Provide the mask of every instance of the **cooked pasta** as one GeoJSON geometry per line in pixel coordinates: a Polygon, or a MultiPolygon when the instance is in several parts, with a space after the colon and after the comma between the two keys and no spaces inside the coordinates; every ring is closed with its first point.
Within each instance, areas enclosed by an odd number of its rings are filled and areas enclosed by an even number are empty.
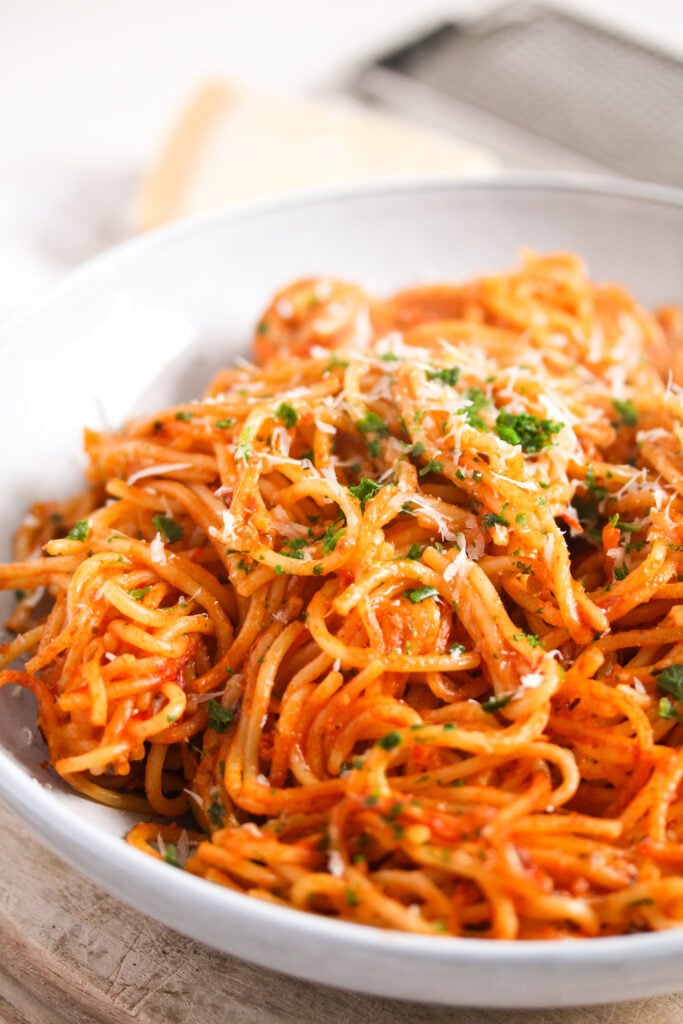
{"type": "Polygon", "coordinates": [[[510,939],[590,937],[679,926],[683,921],[683,396],[675,381],[683,339],[683,314],[673,306],[651,315],[618,285],[594,285],[576,256],[524,254],[520,269],[458,285],[419,286],[379,301],[354,285],[324,278],[299,281],[277,294],[255,330],[255,365],[243,362],[218,374],[203,398],[135,419],[114,433],[86,431],[88,490],[68,501],[35,504],[17,532],[14,562],[0,566],[0,586],[18,593],[8,627],[16,636],[2,649],[0,682],[31,689],[53,769],[84,796],[141,815],[127,838],[144,852],[240,893],[349,921],[419,933],[510,939]]]}

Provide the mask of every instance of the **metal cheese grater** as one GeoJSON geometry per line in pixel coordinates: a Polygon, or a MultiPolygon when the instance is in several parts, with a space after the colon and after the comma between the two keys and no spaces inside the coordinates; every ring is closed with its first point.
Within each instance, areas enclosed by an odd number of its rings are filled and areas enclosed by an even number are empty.
{"type": "Polygon", "coordinates": [[[355,93],[438,126],[446,127],[493,150],[508,165],[608,171],[661,183],[683,187],[683,62],[553,8],[531,5],[512,4],[476,20],[444,25],[362,70],[352,85],[355,93]]]}

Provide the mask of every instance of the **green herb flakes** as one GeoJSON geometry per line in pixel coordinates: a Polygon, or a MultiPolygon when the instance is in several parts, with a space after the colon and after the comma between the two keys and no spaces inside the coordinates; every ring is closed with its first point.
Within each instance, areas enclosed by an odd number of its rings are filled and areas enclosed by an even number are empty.
{"type": "Polygon", "coordinates": [[[426,374],[428,380],[436,380],[450,386],[454,386],[458,383],[460,375],[460,367],[457,366],[449,368],[428,370],[426,374]]]}
{"type": "Polygon", "coordinates": [[[499,437],[508,443],[515,445],[521,445],[524,452],[533,453],[540,451],[551,444],[553,435],[557,434],[563,427],[562,423],[547,419],[543,419],[528,413],[513,414],[502,410],[498,415],[496,421],[496,430],[499,437]]]}
{"type": "Polygon", "coordinates": [[[387,751],[392,750],[397,747],[403,742],[400,733],[396,729],[382,736],[378,741],[378,743],[381,748],[387,751]]]}
{"type": "Polygon", "coordinates": [[[234,717],[234,711],[223,707],[221,703],[214,699],[209,700],[209,708],[208,727],[218,733],[224,733],[234,717]]]}
{"type": "Polygon", "coordinates": [[[464,391],[463,397],[467,400],[467,404],[458,410],[458,413],[465,416],[468,424],[480,430],[487,430],[486,424],[479,414],[485,408],[491,405],[491,402],[480,388],[470,387],[464,391]]]}
{"type": "Polygon", "coordinates": [[[381,437],[386,437],[389,433],[389,429],[385,422],[373,411],[369,410],[365,416],[356,423],[357,429],[363,434],[375,433],[381,437]]]}
{"type": "Polygon", "coordinates": [[[324,556],[334,551],[337,543],[346,532],[346,527],[342,527],[335,531],[335,524],[330,524],[327,528],[322,539],[322,549],[324,556]]]}
{"type": "Polygon", "coordinates": [[[362,511],[364,511],[366,503],[385,485],[364,476],[357,485],[353,485],[349,487],[350,493],[360,501],[362,511]]]}
{"type": "Polygon", "coordinates": [[[670,695],[677,701],[683,701],[683,665],[679,664],[674,664],[662,670],[656,677],[656,683],[657,687],[662,693],[670,695]]]}
{"type": "Polygon", "coordinates": [[[667,720],[673,720],[679,722],[683,721],[683,717],[673,703],[666,697],[662,697],[659,702],[658,710],[660,718],[667,720]]]}
{"type": "Polygon", "coordinates": [[[164,861],[168,864],[177,868],[181,868],[181,864],[178,855],[176,845],[173,843],[169,843],[165,845],[164,861]]]}
{"type": "Polygon", "coordinates": [[[425,586],[417,588],[404,590],[404,596],[414,604],[420,603],[426,599],[436,597],[438,596],[438,590],[432,586],[425,586]]]}
{"type": "Polygon", "coordinates": [[[184,535],[183,527],[170,517],[164,514],[159,513],[152,517],[153,524],[158,533],[164,536],[167,541],[172,544],[182,539],[184,535]]]}
{"type": "Polygon", "coordinates": [[[497,513],[490,512],[483,515],[482,520],[482,524],[485,529],[491,529],[494,525],[508,526],[509,524],[505,518],[497,513]]]}
{"type": "Polygon", "coordinates": [[[281,402],[275,411],[275,416],[279,421],[283,423],[286,428],[291,429],[298,423],[298,415],[294,407],[289,402],[281,402]]]}
{"type": "Polygon", "coordinates": [[[423,477],[431,473],[441,473],[443,470],[443,463],[435,459],[431,459],[419,472],[419,477],[423,477]]]}
{"type": "Polygon", "coordinates": [[[83,542],[88,537],[89,531],[89,526],[87,520],[79,520],[69,532],[67,535],[67,539],[83,542]]]}
{"type": "Polygon", "coordinates": [[[616,426],[625,426],[635,428],[638,423],[638,413],[636,408],[631,401],[618,399],[612,399],[612,404],[619,418],[616,426]]]}
{"type": "Polygon", "coordinates": [[[510,694],[502,697],[494,697],[490,698],[481,705],[482,710],[487,713],[492,713],[505,707],[512,699],[514,695],[510,694]]]}
{"type": "Polygon", "coordinates": [[[541,642],[537,634],[530,634],[523,632],[519,632],[513,635],[513,640],[517,642],[526,639],[530,646],[534,648],[539,647],[541,642]]]}

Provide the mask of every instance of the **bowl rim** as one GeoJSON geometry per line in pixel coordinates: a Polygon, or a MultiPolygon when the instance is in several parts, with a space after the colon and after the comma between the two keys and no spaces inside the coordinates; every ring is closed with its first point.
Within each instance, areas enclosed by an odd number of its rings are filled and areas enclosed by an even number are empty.
{"type": "MultiPolygon", "coordinates": [[[[177,870],[169,876],[169,866],[141,853],[56,799],[40,780],[33,777],[0,745],[0,798],[54,853],[120,899],[140,909],[122,884],[113,884],[108,866],[113,859],[124,882],[129,873],[154,892],[163,889],[204,906],[209,895],[216,912],[238,921],[246,917],[275,937],[297,933],[328,948],[351,948],[364,954],[387,953],[415,966],[428,961],[465,967],[469,964],[508,967],[524,963],[541,969],[559,961],[573,968],[621,965],[637,956],[640,964],[683,953],[683,930],[603,937],[595,940],[497,940],[404,933],[332,919],[255,899],[177,870]]],[[[443,175],[302,190],[267,200],[249,202],[173,224],[125,242],[87,261],[42,295],[31,300],[0,324],[0,350],[11,345],[13,336],[63,300],[132,257],[182,243],[183,239],[282,211],[391,195],[447,192],[460,193],[476,190],[519,192],[530,189],[617,197],[683,209],[683,190],[597,175],[529,173],[495,173],[463,179],[443,175]]],[[[171,913],[153,915],[174,929],[194,933],[171,913]]]]}
{"type": "Polygon", "coordinates": [[[187,237],[219,229],[226,223],[237,223],[272,213],[334,202],[343,202],[392,195],[446,191],[463,192],[479,190],[523,191],[533,189],[632,199],[664,206],[683,207],[683,188],[599,174],[584,174],[577,172],[492,171],[465,177],[443,174],[383,179],[332,186],[295,189],[276,196],[240,202],[223,209],[192,216],[122,241],[67,271],[61,280],[21,303],[19,308],[0,319],[0,347],[6,344],[14,332],[74,290],[88,284],[89,280],[109,268],[126,262],[130,255],[175,245],[187,237]]]}

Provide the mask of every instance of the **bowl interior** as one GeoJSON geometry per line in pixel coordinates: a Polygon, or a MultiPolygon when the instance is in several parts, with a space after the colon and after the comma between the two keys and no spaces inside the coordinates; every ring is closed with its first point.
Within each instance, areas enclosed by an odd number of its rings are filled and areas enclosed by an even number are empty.
{"type": "MultiPolygon", "coordinates": [[[[86,267],[0,333],[4,383],[0,415],[0,560],[10,559],[11,535],[32,500],[66,496],[82,485],[81,434],[84,425],[114,427],[132,413],[197,396],[216,369],[248,351],[252,328],[273,292],[298,276],[324,274],[355,280],[379,294],[419,281],[458,279],[514,265],[520,248],[576,251],[586,260],[595,279],[622,282],[646,305],[683,300],[683,202],[671,194],[597,183],[578,188],[574,184],[509,181],[464,184],[436,183],[296,199],[197,221],[132,243],[86,267]]],[[[120,837],[127,826],[120,814],[97,806],[67,791],[41,764],[46,755],[35,729],[32,698],[0,690],[0,794],[39,828],[30,811],[34,780],[50,788],[48,839],[65,830],[63,813],[77,815],[87,833],[120,837]]],[[[434,994],[414,984],[410,994],[423,998],[454,998],[447,985],[434,994]]],[[[183,925],[181,902],[176,926],[214,942],[199,924],[183,925]]],[[[462,1002],[478,1002],[461,979],[462,1002]]],[[[112,842],[105,856],[115,862],[120,844],[112,842]]],[[[3,593],[0,608],[3,617],[13,598],[3,593]]],[[[65,855],[78,863],[79,857],[67,848],[65,855]]],[[[109,886],[125,896],[119,883],[109,886]]]]}

